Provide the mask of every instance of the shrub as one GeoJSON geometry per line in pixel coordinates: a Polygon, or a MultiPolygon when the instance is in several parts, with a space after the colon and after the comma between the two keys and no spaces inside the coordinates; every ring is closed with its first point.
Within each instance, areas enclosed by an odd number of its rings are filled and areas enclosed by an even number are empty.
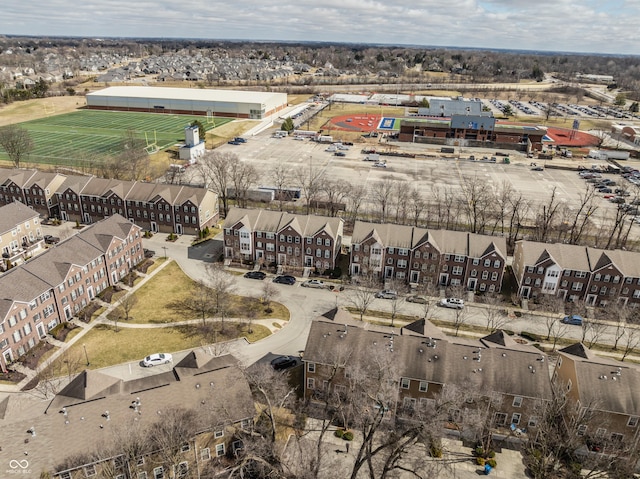
{"type": "Polygon", "coordinates": [[[343,438],[343,436],[345,433],[345,431],[341,429],[338,429],[334,432],[334,436],[341,438],[343,438]]]}
{"type": "Polygon", "coordinates": [[[491,450],[486,456],[489,458],[494,458],[495,456],[495,451],[491,450]]]}
{"type": "Polygon", "coordinates": [[[341,268],[337,266],[336,268],[331,271],[330,276],[333,279],[337,279],[341,277],[342,276],[342,272],[341,268]]]}
{"type": "Polygon", "coordinates": [[[475,454],[473,455],[480,457],[484,456],[484,451],[483,447],[479,446],[475,448],[473,453],[475,454]]]}
{"type": "Polygon", "coordinates": [[[486,463],[492,467],[492,468],[496,468],[497,464],[496,460],[491,458],[486,461],[486,463]]]}
{"type": "Polygon", "coordinates": [[[442,448],[440,444],[432,443],[430,447],[430,453],[431,457],[438,458],[442,458],[443,454],[442,448]]]}
{"type": "Polygon", "coordinates": [[[480,466],[484,466],[485,464],[485,459],[482,457],[476,457],[476,463],[480,466]]]}
{"type": "Polygon", "coordinates": [[[341,438],[347,441],[352,441],[354,437],[354,436],[353,432],[349,431],[345,431],[341,438]]]}

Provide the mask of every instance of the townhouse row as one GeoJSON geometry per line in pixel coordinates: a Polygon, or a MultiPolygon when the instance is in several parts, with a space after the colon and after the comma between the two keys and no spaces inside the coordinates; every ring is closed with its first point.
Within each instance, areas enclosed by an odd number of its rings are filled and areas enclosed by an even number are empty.
{"type": "MultiPolygon", "coordinates": [[[[506,260],[506,244],[503,238],[452,231],[432,230],[400,225],[367,223],[358,221],[355,225],[350,247],[350,275],[374,274],[385,280],[395,279],[417,284],[431,282],[444,286],[461,286],[473,291],[499,292],[501,288],[506,260]]],[[[297,215],[275,211],[232,208],[224,223],[224,259],[233,262],[249,262],[275,265],[294,272],[310,266],[322,271],[333,270],[343,242],[343,219],[309,215],[297,215]]]]}
{"type": "Polygon", "coordinates": [[[148,231],[184,234],[198,234],[203,228],[214,226],[219,217],[217,195],[208,189],[188,186],[105,179],[92,176],[80,176],[19,169],[0,169],[0,206],[19,201],[32,208],[46,218],[55,218],[89,224],[115,214],[120,214],[148,231]]]}
{"type": "Polygon", "coordinates": [[[513,262],[513,270],[518,287],[518,295],[522,298],[539,298],[545,295],[556,296],[571,302],[585,301],[588,306],[604,306],[613,303],[635,307],[640,303],[640,253],[620,250],[605,250],[575,245],[538,243],[526,241],[516,243],[513,262]]]}
{"type": "Polygon", "coordinates": [[[142,245],[142,228],[132,223],[122,216],[117,214],[87,227],[79,233],[56,245],[25,263],[9,270],[0,277],[0,369],[6,371],[7,366],[32,348],[57,325],[70,319],[86,306],[96,295],[109,286],[114,285],[130,272],[144,257],[142,245]]]}
{"type": "Polygon", "coordinates": [[[390,413],[404,419],[428,420],[428,414],[444,404],[448,408],[446,421],[453,427],[465,424],[465,416],[484,415],[484,419],[498,435],[536,434],[545,403],[551,401],[556,390],[565,395],[577,406],[566,409],[572,413],[586,407],[592,409],[594,419],[577,427],[576,433],[590,440],[611,444],[634,444],[640,437],[640,406],[635,398],[640,387],[640,368],[636,365],[598,357],[580,343],[569,346],[558,352],[558,360],[551,376],[547,356],[535,347],[517,343],[501,330],[477,340],[449,337],[424,318],[399,329],[361,323],[347,312],[337,308],[317,318],[312,322],[303,360],[305,397],[320,404],[346,401],[349,394],[364,394],[354,382],[361,381],[366,389],[366,378],[370,376],[377,385],[381,378],[392,383],[395,390],[380,407],[388,408],[390,413]],[[559,389],[552,388],[552,380],[561,385],[559,389]]]}

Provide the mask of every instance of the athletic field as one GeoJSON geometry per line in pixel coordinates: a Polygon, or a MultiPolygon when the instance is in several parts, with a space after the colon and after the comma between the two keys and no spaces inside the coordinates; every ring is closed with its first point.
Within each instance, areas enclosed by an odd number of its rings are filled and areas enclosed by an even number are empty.
{"type": "MultiPolygon", "coordinates": [[[[89,162],[99,161],[107,155],[117,154],[124,135],[128,130],[134,131],[136,136],[148,145],[147,151],[152,152],[165,149],[177,143],[184,142],[184,127],[197,119],[209,130],[232,120],[228,118],[209,119],[203,116],[84,110],[79,110],[74,112],[21,123],[18,125],[29,131],[34,143],[34,149],[26,162],[31,163],[76,166],[85,165],[89,162]]],[[[0,159],[8,159],[6,154],[0,147],[0,159]]]]}

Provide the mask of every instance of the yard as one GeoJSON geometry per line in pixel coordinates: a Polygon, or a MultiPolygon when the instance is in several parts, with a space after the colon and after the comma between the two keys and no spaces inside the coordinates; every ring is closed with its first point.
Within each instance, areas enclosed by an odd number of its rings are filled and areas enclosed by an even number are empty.
{"type": "MultiPolygon", "coordinates": [[[[172,262],[156,275],[136,292],[137,302],[130,312],[129,323],[143,324],[147,323],[156,324],[169,323],[194,319],[199,319],[199,315],[185,306],[185,302],[195,290],[197,284],[185,274],[176,263],[172,262]]],[[[250,310],[255,311],[254,319],[289,319],[289,311],[281,303],[271,302],[270,306],[272,312],[267,314],[257,298],[249,298],[233,295],[228,317],[247,318],[246,311],[250,310]]]]}
{"type": "Polygon", "coordinates": [[[249,341],[256,341],[270,335],[268,328],[257,325],[252,326],[253,334],[246,333],[246,325],[238,325],[230,322],[226,328],[226,334],[219,333],[209,330],[203,330],[199,325],[161,328],[118,328],[117,333],[114,326],[104,325],[97,325],[83,337],[82,341],[71,346],[67,352],[56,360],[50,367],[57,371],[64,371],[70,367],[77,371],[85,368],[88,359],[91,370],[143,358],[150,353],[162,351],[179,351],[202,346],[211,343],[214,335],[216,340],[220,342],[240,336],[246,336],[249,341]]]}

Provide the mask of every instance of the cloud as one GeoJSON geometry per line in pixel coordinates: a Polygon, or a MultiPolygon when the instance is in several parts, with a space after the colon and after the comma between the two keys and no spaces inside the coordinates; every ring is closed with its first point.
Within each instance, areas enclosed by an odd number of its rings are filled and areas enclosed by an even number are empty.
{"type": "Polygon", "coordinates": [[[637,25],[640,19],[640,5],[638,1],[613,0],[609,2],[586,0],[580,4],[567,0],[434,0],[429,2],[364,0],[327,0],[320,2],[308,0],[269,2],[251,0],[221,1],[187,0],[126,1],[122,0],[52,0],[45,2],[30,0],[4,0],[0,28],[3,33],[23,35],[62,35],[100,37],[142,37],[243,39],[297,41],[355,42],[488,48],[637,54],[637,25]]]}

